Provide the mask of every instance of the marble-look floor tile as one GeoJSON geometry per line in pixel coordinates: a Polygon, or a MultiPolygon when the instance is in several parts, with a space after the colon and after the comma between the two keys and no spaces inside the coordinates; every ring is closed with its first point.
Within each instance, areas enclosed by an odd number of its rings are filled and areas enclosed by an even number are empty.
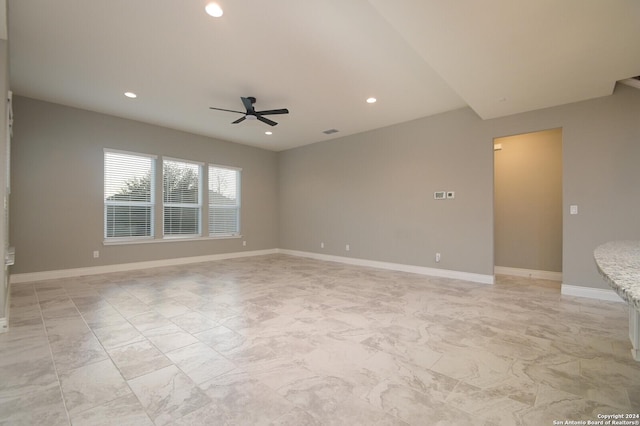
{"type": "Polygon", "coordinates": [[[235,369],[236,365],[229,361],[221,355],[208,346],[200,342],[198,342],[166,353],[166,356],[188,376],[196,383],[201,383],[214,378],[235,369]]]}
{"type": "Polygon", "coordinates": [[[246,339],[244,336],[223,326],[217,326],[205,331],[194,334],[197,339],[223,354],[227,353],[237,348],[242,346],[246,339]]]}
{"type": "Polygon", "coordinates": [[[229,305],[223,302],[217,301],[213,302],[209,300],[208,303],[202,305],[198,307],[197,311],[201,313],[208,318],[219,323],[221,323],[229,319],[237,316],[238,314],[237,310],[232,309],[229,305]]]}
{"type": "Polygon", "coordinates": [[[141,314],[149,311],[151,309],[149,307],[138,299],[130,295],[126,295],[121,297],[111,299],[108,297],[105,298],[118,312],[126,318],[130,318],[141,314]]]}
{"type": "Polygon", "coordinates": [[[123,322],[123,323],[105,326],[106,327],[93,328],[94,333],[104,348],[107,349],[125,345],[145,340],[145,338],[137,329],[127,322],[123,322]]]}
{"type": "Polygon", "coordinates": [[[457,385],[459,381],[453,378],[412,363],[408,363],[401,358],[395,357],[380,351],[362,363],[362,367],[369,371],[377,373],[377,377],[379,377],[378,384],[389,383],[399,384],[410,388],[421,393],[427,394],[439,400],[444,401],[457,385]]]}
{"type": "Polygon", "coordinates": [[[36,304],[18,308],[10,308],[9,326],[13,328],[26,325],[42,324],[43,322],[42,315],[38,305],[36,304]]]}
{"type": "Polygon", "coordinates": [[[506,396],[501,396],[497,395],[496,389],[483,389],[460,382],[453,391],[448,396],[446,400],[447,404],[467,413],[472,415],[476,419],[483,419],[497,425],[521,425],[522,421],[519,416],[533,406],[519,401],[506,396]]]}
{"type": "Polygon", "coordinates": [[[554,420],[558,420],[595,421],[600,420],[598,414],[619,414],[621,410],[597,402],[582,398],[573,394],[564,392],[556,389],[541,385],[536,402],[534,407],[528,409],[518,413],[518,415],[523,425],[532,426],[548,424],[553,424],[554,420]]]}
{"type": "Polygon", "coordinates": [[[309,353],[302,358],[301,363],[308,369],[323,376],[334,377],[339,377],[349,383],[353,396],[359,397],[369,392],[382,378],[376,370],[367,368],[369,360],[379,352],[367,346],[347,341],[336,341],[328,338],[327,341],[317,349],[309,353]]]}
{"type": "Polygon", "coordinates": [[[83,318],[89,327],[96,328],[121,324],[127,321],[116,309],[109,305],[96,310],[92,310],[82,313],[83,318]]]}
{"type": "Polygon", "coordinates": [[[325,424],[357,424],[406,425],[406,422],[392,414],[387,413],[382,409],[371,404],[360,398],[354,396],[353,385],[348,381],[337,377],[327,376],[318,376],[297,381],[288,386],[282,387],[279,391],[286,399],[312,417],[316,423],[325,424]]]}
{"type": "Polygon", "coordinates": [[[171,365],[153,372],[128,381],[129,384],[143,406],[146,412],[156,425],[168,425],[180,418],[192,412],[205,406],[211,402],[210,398],[201,390],[183,373],[175,365],[171,365]]]}
{"type": "Polygon", "coordinates": [[[249,374],[272,389],[276,391],[291,385],[296,382],[302,380],[308,380],[315,377],[318,377],[319,373],[314,372],[305,367],[302,363],[288,361],[276,360],[259,364],[247,366],[242,370],[249,374]]]}
{"type": "Polygon", "coordinates": [[[187,332],[193,334],[195,334],[215,327],[219,325],[218,323],[197,312],[192,311],[184,314],[172,317],[171,321],[187,332]]]}
{"type": "Polygon", "coordinates": [[[268,309],[255,307],[248,307],[238,314],[230,318],[220,321],[221,324],[228,328],[237,332],[241,333],[245,330],[262,326],[269,321],[277,318],[278,314],[268,309]]]}
{"type": "Polygon", "coordinates": [[[454,352],[450,352],[442,356],[430,369],[445,375],[456,379],[463,380],[467,383],[483,388],[493,386],[511,378],[511,368],[515,360],[504,356],[500,356],[478,348],[471,348],[467,350],[458,350],[454,352]]]}
{"type": "Polygon", "coordinates": [[[297,407],[284,414],[270,423],[274,426],[321,426],[327,423],[323,423],[322,421],[315,418],[309,413],[297,407]]]}
{"type": "Polygon", "coordinates": [[[175,426],[200,426],[223,425],[232,425],[226,411],[222,405],[218,402],[214,401],[176,420],[172,424],[175,426]]]}
{"type": "Polygon", "coordinates": [[[58,379],[51,356],[48,353],[44,356],[36,357],[32,356],[23,360],[17,360],[0,367],[0,377],[2,381],[0,388],[0,399],[6,398],[10,398],[22,395],[28,395],[50,386],[58,386],[58,379]]]}
{"type": "Polygon", "coordinates": [[[193,311],[197,311],[200,307],[210,302],[202,295],[201,295],[199,289],[195,289],[191,291],[183,288],[177,288],[173,293],[172,298],[177,302],[189,308],[193,311]]]}
{"type": "Polygon", "coordinates": [[[130,323],[140,331],[143,332],[157,328],[162,327],[166,327],[172,325],[171,321],[163,316],[157,312],[153,311],[148,311],[129,318],[128,319],[130,323]]]}
{"type": "Polygon", "coordinates": [[[149,304],[150,308],[167,318],[170,318],[186,314],[192,312],[191,309],[179,303],[172,299],[162,300],[160,303],[149,304]]]}
{"type": "Polygon", "coordinates": [[[152,342],[154,345],[164,353],[180,348],[196,343],[198,339],[192,335],[184,331],[179,327],[172,323],[169,325],[151,329],[142,332],[148,340],[152,342]]]}
{"type": "Polygon", "coordinates": [[[127,345],[109,349],[108,352],[111,358],[122,374],[127,380],[135,378],[152,372],[172,364],[170,360],[163,355],[157,348],[148,341],[145,340],[127,345]]]}
{"type": "Polygon", "coordinates": [[[74,426],[153,426],[153,423],[142,407],[135,395],[132,394],[114,399],[104,404],[73,415],[70,420],[74,426]]]}
{"type": "Polygon", "coordinates": [[[391,327],[391,329],[387,328],[364,340],[362,344],[378,350],[386,352],[392,355],[398,356],[404,359],[408,362],[419,364],[426,367],[430,367],[441,359],[443,354],[434,349],[430,348],[426,343],[420,344],[420,336],[417,331],[403,329],[399,327],[391,327]]]}
{"type": "Polygon", "coordinates": [[[33,360],[41,361],[42,360],[51,359],[50,347],[45,333],[41,326],[30,327],[22,327],[18,333],[13,329],[9,332],[0,334],[0,367],[10,367],[16,363],[27,362],[33,360]]]}
{"type": "Polygon", "coordinates": [[[5,426],[29,426],[34,425],[69,426],[69,419],[62,398],[60,387],[56,384],[42,388],[38,390],[33,390],[26,394],[10,397],[0,397],[0,425],[5,426]]]}
{"type": "Polygon", "coordinates": [[[118,397],[128,395],[131,391],[117,369],[110,360],[106,360],[87,365],[60,375],[60,382],[67,409],[72,417],[76,414],[103,404],[118,397]]]}
{"type": "Polygon", "coordinates": [[[102,309],[111,307],[111,305],[101,296],[96,292],[95,294],[87,295],[76,296],[72,296],[71,298],[74,304],[80,313],[84,314],[102,309]]]}
{"type": "Polygon", "coordinates": [[[219,407],[222,411],[229,424],[267,424],[294,408],[293,404],[248,373],[233,371],[202,384],[201,386],[207,394],[219,407]]]}
{"type": "Polygon", "coordinates": [[[108,355],[92,333],[89,332],[80,336],[76,336],[52,342],[50,346],[56,368],[59,373],[66,372],[89,364],[108,359],[108,355]]]}
{"type": "Polygon", "coordinates": [[[75,317],[73,318],[53,318],[45,321],[45,327],[47,334],[49,340],[52,344],[67,339],[71,339],[86,335],[92,331],[81,317],[75,317]]]}
{"type": "Polygon", "coordinates": [[[13,283],[10,290],[11,297],[12,301],[21,297],[26,297],[35,298],[36,294],[35,289],[32,284],[28,283],[23,283],[19,285],[13,283]]]}
{"type": "Polygon", "coordinates": [[[65,296],[63,301],[55,300],[51,300],[47,302],[47,306],[43,306],[41,302],[41,307],[42,315],[45,320],[56,318],[80,318],[80,313],[75,306],[71,300],[71,299],[65,296]]]}
{"type": "Polygon", "coordinates": [[[627,305],[560,295],[560,283],[499,275],[494,286],[280,255],[255,257],[12,285],[10,329],[0,335],[0,424],[162,424],[197,425],[272,424],[276,425],[415,424],[545,425],[559,419],[597,420],[597,413],[640,412],[640,364],[630,357],[627,305]]]}
{"type": "MultiPolygon", "coordinates": [[[[409,424],[416,425],[426,423],[436,425],[473,424],[484,425],[494,424],[493,419],[484,419],[480,416],[470,414],[449,404],[446,404],[429,394],[425,394],[403,385],[390,383],[382,383],[369,394],[367,400],[373,405],[403,420],[409,424]]],[[[500,409],[505,408],[499,405],[500,409]]]]}
{"type": "Polygon", "coordinates": [[[57,299],[62,297],[66,297],[67,295],[66,291],[58,284],[53,283],[49,284],[40,283],[34,286],[35,288],[37,297],[40,303],[45,303],[48,301],[57,299]]]}
{"type": "MultiPolygon", "coordinates": [[[[614,381],[616,376],[613,372],[610,380],[604,380],[603,377],[609,377],[598,373],[594,374],[588,369],[581,368],[582,363],[589,360],[580,360],[565,354],[558,354],[540,358],[534,362],[530,363],[518,361],[514,364],[513,372],[516,376],[558,391],[569,393],[581,398],[592,400],[610,406],[617,406],[623,409],[630,409],[630,403],[625,385],[631,383],[625,378],[618,382],[614,381]]],[[[597,362],[593,368],[598,369],[597,362]]],[[[601,368],[607,368],[604,364],[601,368]]],[[[612,366],[614,364],[606,363],[612,366]]]]}

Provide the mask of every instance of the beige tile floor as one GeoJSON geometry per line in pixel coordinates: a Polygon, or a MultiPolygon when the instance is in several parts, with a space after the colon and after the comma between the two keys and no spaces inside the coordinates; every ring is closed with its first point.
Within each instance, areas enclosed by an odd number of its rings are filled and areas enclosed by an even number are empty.
{"type": "Polygon", "coordinates": [[[598,420],[598,414],[640,413],[640,364],[631,360],[626,304],[560,296],[559,283],[501,276],[494,286],[276,255],[157,269],[23,284],[12,287],[11,329],[0,336],[0,424],[5,425],[384,425],[552,425],[554,420],[598,420]]]}

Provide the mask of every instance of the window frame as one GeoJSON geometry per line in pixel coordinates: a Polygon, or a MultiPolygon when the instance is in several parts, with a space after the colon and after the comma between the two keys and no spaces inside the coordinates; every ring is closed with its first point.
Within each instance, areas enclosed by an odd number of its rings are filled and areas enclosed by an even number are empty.
{"type": "Polygon", "coordinates": [[[203,209],[203,171],[205,163],[189,160],[165,156],[162,156],[162,163],[162,239],[167,240],[173,240],[194,239],[202,237],[203,209]],[[198,166],[198,198],[197,203],[177,203],[165,201],[165,163],[169,162],[189,164],[198,166]],[[166,207],[181,208],[197,208],[197,233],[183,234],[167,234],[166,225],[166,207]]]}
{"type": "Polygon", "coordinates": [[[136,242],[147,241],[155,239],[155,210],[156,206],[155,193],[155,188],[157,164],[157,155],[105,148],[103,150],[103,235],[104,241],[109,243],[126,242],[136,242]],[[150,160],[150,167],[149,176],[150,188],[149,201],[139,201],[107,200],[107,154],[117,154],[140,158],[144,158],[150,160]],[[142,207],[149,208],[149,235],[135,236],[108,236],[108,210],[110,206],[133,207],[142,207]]]}
{"type": "Polygon", "coordinates": [[[242,168],[235,167],[217,164],[209,163],[207,169],[207,184],[208,210],[207,214],[208,232],[209,237],[214,238],[235,238],[241,236],[241,198],[242,168]],[[213,203],[210,197],[211,190],[210,186],[211,182],[211,169],[213,168],[228,170],[232,171],[236,173],[236,202],[234,206],[224,205],[218,205],[213,203]],[[234,209],[236,212],[236,222],[237,226],[235,232],[223,232],[217,233],[213,232],[212,219],[212,210],[215,208],[234,209]]]}

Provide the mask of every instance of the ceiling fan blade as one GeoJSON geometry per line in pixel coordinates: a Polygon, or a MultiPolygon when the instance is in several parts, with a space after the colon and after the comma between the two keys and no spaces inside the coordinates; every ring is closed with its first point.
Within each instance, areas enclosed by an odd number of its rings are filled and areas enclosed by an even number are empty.
{"type": "Polygon", "coordinates": [[[276,126],[278,123],[267,118],[265,118],[259,115],[256,115],[257,119],[271,126],[276,126]]]}
{"type": "Polygon", "coordinates": [[[236,113],[245,114],[245,112],[238,111],[225,109],[212,107],[209,107],[210,109],[224,111],[228,112],[232,112],[236,113]]]}
{"type": "Polygon", "coordinates": [[[241,97],[241,99],[245,108],[246,108],[247,112],[254,111],[252,100],[251,98],[243,97],[241,97]]]}
{"type": "Polygon", "coordinates": [[[256,111],[256,114],[267,115],[286,114],[290,113],[289,112],[289,110],[285,108],[283,109],[268,110],[262,111],[256,111]]]}
{"type": "Polygon", "coordinates": [[[231,123],[233,124],[237,124],[245,120],[246,118],[246,116],[244,116],[238,119],[231,123]]]}

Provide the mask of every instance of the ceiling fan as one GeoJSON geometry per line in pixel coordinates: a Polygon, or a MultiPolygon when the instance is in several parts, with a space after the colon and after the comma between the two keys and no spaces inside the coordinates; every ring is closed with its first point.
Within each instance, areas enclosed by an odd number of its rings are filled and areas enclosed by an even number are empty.
{"type": "Polygon", "coordinates": [[[247,119],[254,120],[256,119],[265,123],[271,126],[277,125],[278,123],[262,116],[267,115],[286,114],[290,113],[287,108],[261,111],[255,111],[253,104],[257,101],[255,97],[241,97],[242,102],[246,110],[246,112],[225,109],[212,107],[210,109],[244,114],[244,116],[232,122],[232,124],[237,124],[247,119]]]}

